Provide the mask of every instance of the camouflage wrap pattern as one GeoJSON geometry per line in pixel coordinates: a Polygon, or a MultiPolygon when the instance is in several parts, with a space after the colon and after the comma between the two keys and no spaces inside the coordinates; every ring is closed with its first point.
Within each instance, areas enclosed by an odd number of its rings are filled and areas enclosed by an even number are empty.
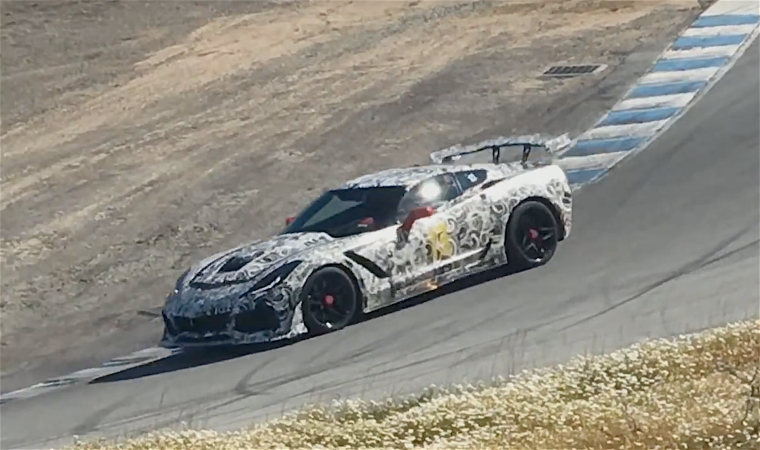
{"type": "Polygon", "coordinates": [[[563,237],[569,236],[572,224],[572,200],[566,174],[555,164],[528,166],[518,163],[457,166],[441,165],[390,170],[361,177],[343,184],[342,188],[382,186],[404,186],[409,188],[433,176],[456,171],[482,169],[488,173],[484,182],[437,209],[433,216],[417,220],[407,234],[398,232],[398,225],[337,239],[325,233],[298,233],[277,235],[268,240],[254,242],[210,257],[193,267],[179,279],[163,310],[167,330],[162,344],[166,346],[257,343],[293,337],[305,332],[300,305],[302,288],[309,277],[321,268],[329,265],[341,267],[355,280],[364,312],[372,311],[404,300],[465,276],[507,264],[504,248],[505,230],[511,213],[520,202],[532,198],[547,201],[556,212],[563,237]],[[265,324],[258,323],[262,317],[268,318],[265,324]]]}

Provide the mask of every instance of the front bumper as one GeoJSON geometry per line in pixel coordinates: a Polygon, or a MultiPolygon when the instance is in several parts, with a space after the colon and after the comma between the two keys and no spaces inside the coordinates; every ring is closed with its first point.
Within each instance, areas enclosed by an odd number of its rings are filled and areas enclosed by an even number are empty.
{"type": "Polygon", "coordinates": [[[262,343],[279,339],[288,334],[292,327],[293,315],[288,307],[278,311],[273,305],[283,305],[284,298],[274,298],[270,295],[266,295],[249,302],[255,306],[251,309],[238,308],[228,311],[200,311],[191,315],[173,312],[165,308],[162,314],[164,325],[164,334],[160,345],[167,347],[179,347],[262,343]],[[281,303],[272,303],[277,300],[281,303]]]}

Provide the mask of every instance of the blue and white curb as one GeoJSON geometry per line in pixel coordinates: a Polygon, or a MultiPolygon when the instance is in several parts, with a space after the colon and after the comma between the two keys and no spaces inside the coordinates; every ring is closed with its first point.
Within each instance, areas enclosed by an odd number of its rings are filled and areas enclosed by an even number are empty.
{"type": "MultiPolygon", "coordinates": [[[[558,155],[558,162],[567,172],[571,183],[576,189],[598,180],[620,161],[640,150],[676,121],[692,104],[723,76],[757,36],[760,19],[760,0],[720,0],[709,8],[678,37],[620,102],[619,102],[589,130],[576,139],[567,150],[558,155]]],[[[69,385],[88,382],[107,375],[179,354],[183,350],[155,347],[138,351],[127,356],[113,359],[96,368],[85,369],[63,377],[53,379],[0,396],[0,404],[16,399],[29,398],[69,385]]]]}
{"type": "Polygon", "coordinates": [[[619,102],[590,129],[578,137],[567,150],[558,155],[558,163],[567,171],[569,180],[575,189],[599,180],[615,165],[644,148],[678,119],[725,74],[757,36],[760,19],[760,0],[719,0],[699,16],[670,46],[619,102]]]}

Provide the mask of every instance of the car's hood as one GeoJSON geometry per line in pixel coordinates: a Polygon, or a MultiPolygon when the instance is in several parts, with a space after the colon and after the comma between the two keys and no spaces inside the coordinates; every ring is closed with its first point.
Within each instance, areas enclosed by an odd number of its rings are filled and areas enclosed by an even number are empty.
{"type": "Polygon", "coordinates": [[[216,255],[202,262],[188,273],[185,279],[185,283],[192,287],[213,288],[219,286],[230,285],[249,281],[256,277],[261,272],[282,262],[286,259],[307,249],[330,242],[335,241],[332,237],[324,233],[295,233],[279,235],[265,241],[255,241],[216,255]]]}

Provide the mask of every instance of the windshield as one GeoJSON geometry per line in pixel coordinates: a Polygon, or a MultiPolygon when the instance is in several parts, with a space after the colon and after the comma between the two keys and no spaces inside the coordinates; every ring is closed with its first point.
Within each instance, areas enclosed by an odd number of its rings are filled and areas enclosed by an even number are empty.
{"type": "Polygon", "coordinates": [[[405,187],[401,186],[358,188],[327,191],[301,212],[283,232],[283,234],[301,232],[324,232],[336,238],[358,234],[387,227],[396,223],[396,213],[399,202],[406,192],[405,187]]]}

